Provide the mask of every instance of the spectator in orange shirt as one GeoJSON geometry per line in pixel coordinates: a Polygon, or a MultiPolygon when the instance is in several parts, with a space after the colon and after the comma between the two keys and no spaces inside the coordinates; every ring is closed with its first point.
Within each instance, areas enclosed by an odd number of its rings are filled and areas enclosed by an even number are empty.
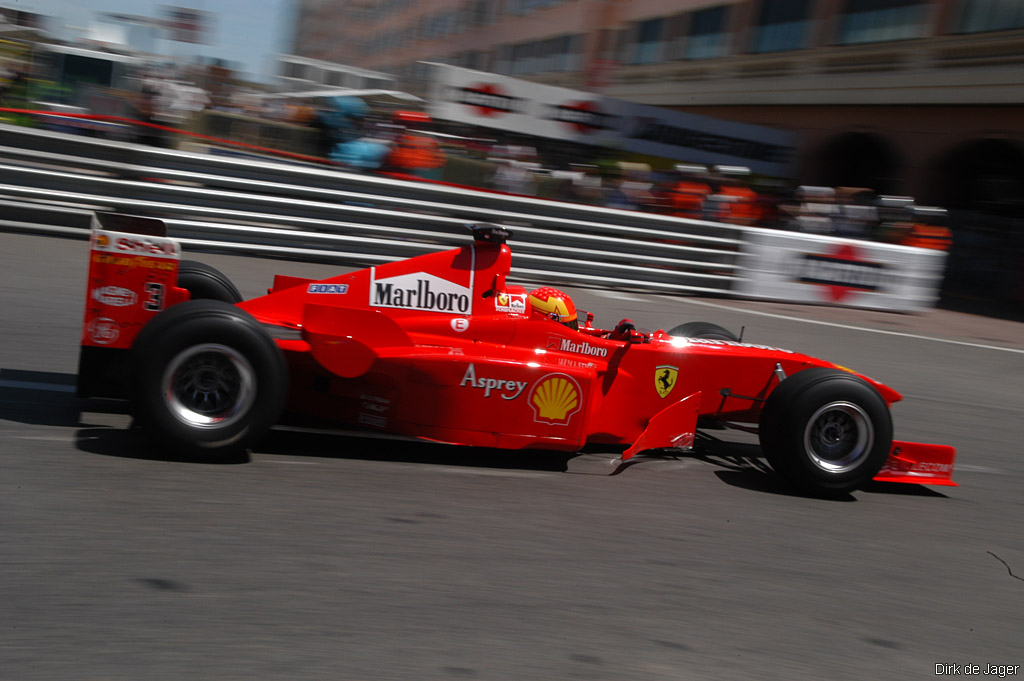
{"type": "Polygon", "coordinates": [[[673,215],[693,219],[700,219],[704,218],[705,201],[712,192],[712,187],[706,182],[707,170],[704,166],[683,164],[676,164],[675,169],[679,179],[670,190],[670,204],[673,215]]]}
{"type": "Polygon", "coordinates": [[[911,211],[912,218],[909,233],[905,235],[901,242],[902,245],[948,251],[952,245],[952,232],[945,225],[947,212],[942,208],[920,207],[915,206],[911,211]]]}
{"type": "Polygon", "coordinates": [[[441,171],[447,159],[437,139],[422,131],[432,122],[430,117],[427,113],[408,111],[399,111],[394,113],[393,122],[402,130],[395,138],[385,164],[395,172],[411,174],[430,179],[441,179],[441,171]]]}
{"type": "Polygon", "coordinates": [[[759,196],[746,183],[742,178],[750,174],[750,170],[744,167],[732,166],[716,166],[715,170],[719,177],[719,187],[717,193],[722,203],[722,220],[728,223],[747,226],[754,225],[760,222],[761,214],[759,196]]]}

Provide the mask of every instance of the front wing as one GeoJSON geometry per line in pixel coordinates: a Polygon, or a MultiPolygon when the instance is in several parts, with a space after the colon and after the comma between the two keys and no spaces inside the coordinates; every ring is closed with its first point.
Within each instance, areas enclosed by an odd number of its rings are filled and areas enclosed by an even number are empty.
{"type": "Polygon", "coordinates": [[[953,446],[894,441],[888,459],[874,478],[875,481],[905,483],[912,483],[945,486],[958,486],[951,478],[956,451],[953,446]]]}

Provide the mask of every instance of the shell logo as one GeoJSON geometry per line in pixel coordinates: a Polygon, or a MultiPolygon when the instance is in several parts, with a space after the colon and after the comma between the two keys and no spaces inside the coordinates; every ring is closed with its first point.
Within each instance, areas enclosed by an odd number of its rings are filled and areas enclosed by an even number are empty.
{"type": "Polygon", "coordinates": [[[538,381],[534,386],[529,397],[529,402],[535,413],[535,421],[557,425],[568,425],[573,415],[582,409],[581,390],[575,379],[565,374],[549,374],[538,381]]]}

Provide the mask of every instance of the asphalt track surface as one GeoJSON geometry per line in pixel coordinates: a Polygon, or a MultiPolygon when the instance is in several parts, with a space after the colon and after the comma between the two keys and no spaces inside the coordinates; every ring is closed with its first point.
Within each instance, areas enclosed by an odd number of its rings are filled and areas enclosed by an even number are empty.
{"type": "MultiPolygon", "coordinates": [[[[579,307],[593,311],[603,327],[627,316],[652,329],[699,318],[744,331],[745,340],[805,351],[857,369],[900,390],[906,399],[893,407],[897,438],[956,445],[958,488],[876,485],[837,501],[793,496],[743,440],[700,457],[641,462],[609,476],[608,457],[509,453],[278,431],[243,461],[218,466],[174,460],[153,450],[117,403],[76,399],[72,394],[88,249],[82,241],[0,233],[0,680],[9,681],[277,680],[282,679],[448,680],[907,679],[936,677],[937,665],[1011,665],[1024,665],[1024,545],[1022,541],[1024,325],[943,311],[915,315],[588,290],[573,291],[579,307]]],[[[247,297],[261,293],[277,273],[327,277],[336,267],[218,255],[198,256],[228,274],[247,297]]]]}

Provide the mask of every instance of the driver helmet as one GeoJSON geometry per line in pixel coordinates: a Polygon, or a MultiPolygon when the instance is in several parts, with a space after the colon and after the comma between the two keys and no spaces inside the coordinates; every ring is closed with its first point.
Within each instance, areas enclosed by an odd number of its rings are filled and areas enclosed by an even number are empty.
{"type": "Polygon", "coordinates": [[[578,330],[578,315],[572,300],[566,293],[551,287],[541,287],[529,292],[530,313],[532,318],[544,318],[556,321],[574,330],[578,330]]]}

